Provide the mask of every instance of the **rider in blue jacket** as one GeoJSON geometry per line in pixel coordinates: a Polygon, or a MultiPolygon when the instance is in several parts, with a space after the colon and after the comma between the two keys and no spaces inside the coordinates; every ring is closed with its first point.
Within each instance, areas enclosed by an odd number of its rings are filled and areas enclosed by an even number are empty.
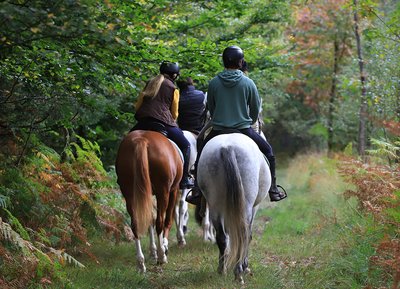
{"type": "Polygon", "coordinates": [[[177,121],[178,125],[182,130],[186,130],[198,135],[204,125],[206,116],[205,101],[205,93],[195,88],[194,83],[191,77],[188,77],[183,79],[177,80],[177,85],[180,90],[179,107],[179,112],[177,121]]]}

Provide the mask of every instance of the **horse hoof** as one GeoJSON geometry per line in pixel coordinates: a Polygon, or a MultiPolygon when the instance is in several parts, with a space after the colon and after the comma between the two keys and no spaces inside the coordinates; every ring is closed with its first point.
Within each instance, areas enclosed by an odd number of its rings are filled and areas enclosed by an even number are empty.
{"type": "Polygon", "coordinates": [[[146,273],[146,268],[144,264],[139,264],[137,265],[139,273],[142,274],[146,273]]]}
{"type": "Polygon", "coordinates": [[[150,258],[154,260],[157,260],[157,249],[156,248],[151,250],[150,251],[150,258]]]}
{"type": "Polygon", "coordinates": [[[243,275],[237,275],[236,277],[235,275],[235,280],[242,285],[244,284],[244,280],[242,276],[243,275]]]}
{"type": "Polygon", "coordinates": [[[226,268],[223,266],[218,266],[217,272],[222,275],[225,275],[226,273],[226,268]]]}
{"type": "Polygon", "coordinates": [[[185,247],[186,245],[186,241],[185,240],[182,240],[178,241],[178,247],[181,248],[185,247]]]}
{"type": "Polygon", "coordinates": [[[157,263],[158,265],[162,265],[168,263],[167,258],[168,257],[164,255],[163,257],[158,258],[157,263]]]}

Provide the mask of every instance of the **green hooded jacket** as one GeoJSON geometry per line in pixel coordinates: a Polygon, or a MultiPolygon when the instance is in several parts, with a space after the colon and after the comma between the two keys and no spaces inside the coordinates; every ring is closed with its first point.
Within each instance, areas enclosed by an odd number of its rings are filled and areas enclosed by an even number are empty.
{"type": "Polygon", "coordinates": [[[207,104],[210,112],[213,129],[218,130],[229,128],[242,129],[249,128],[257,120],[260,110],[261,102],[256,85],[251,79],[244,75],[242,71],[238,70],[228,70],[226,69],[211,80],[208,87],[207,98],[207,104]]]}

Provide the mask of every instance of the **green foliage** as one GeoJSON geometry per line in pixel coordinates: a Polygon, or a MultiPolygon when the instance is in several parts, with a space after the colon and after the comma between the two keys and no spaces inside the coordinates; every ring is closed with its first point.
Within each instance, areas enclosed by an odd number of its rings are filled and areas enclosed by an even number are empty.
{"type": "MultiPolygon", "coordinates": [[[[393,198],[388,198],[388,201],[390,205],[385,209],[383,213],[388,217],[389,223],[394,224],[400,224],[400,191],[396,191],[393,195],[393,198]]],[[[395,234],[397,228],[393,227],[391,227],[395,230],[391,231],[395,234]]]]}
{"type": "MultiPolygon", "coordinates": [[[[7,208],[8,204],[9,204],[10,198],[6,196],[0,194],[0,208],[7,208]]],[[[2,188],[3,187],[0,187],[0,192],[2,188]]]]}
{"type": "Polygon", "coordinates": [[[5,209],[5,211],[7,214],[7,218],[9,222],[10,225],[14,227],[17,233],[24,239],[29,241],[30,239],[28,232],[26,230],[19,221],[18,219],[13,216],[9,210],[5,209]]]}
{"type": "MultiPolygon", "coordinates": [[[[81,263],[63,250],[58,250],[40,243],[30,241],[25,229],[22,236],[7,223],[0,218],[0,247],[2,250],[1,256],[6,251],[11,251],[14,255],[14,259],[6,258],[0,265],[0,271],[1,275],[6,277],[2,282],[14,282],[13,278],[17,279],[19,284],[23,284],[26,286],[29,284],[38,284],[41,279],[52,277],[57,280],[62,278],[62,269],[60,265],[66,261],[69,263],[79,267],[85,267],[81,263]],[[25,266],[23,272],[21,272],[20,266],[25,266]],[[18,255],[22,252],[22,256],[18,255]],[[17,267],[16,261],[19,263],[17,267]]],[[[17,229],[21,231],[21,225],[17,222],[15,217],[11,217],[13,227],[18,223],[17,229]]],[[[5,285],[8,283],[1,283],[5,285]]]]}
{"type": "MultiPolygon", "coordinates": [[[[11,284],[17,280],[22,284],[39,284],[42,279],[56,280],[65,278],[62,273],[65,269],[65,265],[70,264],[82,267],[84,265],[71,254],[87,254],[95,259],[90,252],[89,236],[93,238],[104,233],[108,228],[112,228],[115,236],[122,240],[123,221],[116,218],[117,214],[105,205],[96,203],[97,194],[107,181],[105,171],[96,153],[99,153],[99,146],[80,137],[81,145],[76,145],[78,153],[71,159],[71,163],[61,163],[60,156],[52,149],[43,145],[38,146],[20,168],[10,167],[6,170],[0,170],[0,194],[3,207],[0,211],[0,217],[7,222],[0,221],[1,225],[0,246],[0,256],[15,256],[0,264],[0,274],[7,276],[7,284],[11,284]],[[22,271],[17,268],[24,265],[27,269],[22,271]],[[14,201],[9,204],[9,199],[14,201]]],[[[108,183],[107,191],[112,190],[108,183]]]]}
{"type": "MultiPolygon", "coordinates": [[[[376,251],[370,259],[372,269],[377,268],[385,270],[389,276],[388,279],[392,281],[395,288],[399,281],[398,276],[399,244],[400,246],[399,233],[400,224],[398,216],[399,214],[399,197],[400,181],[398,177],[398,168],[397,164],[392,166],[384,165],[377,163],[371,163],[365,164],[353,159],[346,159],[342,162],[340,167],[341,173],[347,180],[354,185],[354,188],[345,192],[346,197],[355,197],[362,212],[373,216],[379,225],[381,234],[375,245],[376,251]]],[[[377,231],[375,227],[370,229],[373,230],[377,231]]]]}
{"type": "Polygon", "coordinates": [[[389,164],[390,164],[399,160],[400,158],[400,140],[393,142],[393,143],[387,140],[380,139],[380,140],[376,139],[372,138],[374,139],[371,139],[371,144],[376,148],[374,149],[367,150],[367,151],[370,155],[375,156],[382,158],[386,158],[389,160],[389,164]]]}
{"type": "Polygon", "coordinates": [[[343,153],[347,156],[352,156],[354,153],[353,147],[353,143],[350,142],[345,148],[343,151],[343,153]]]}
{"type": "Polygon", "coordinates": [[[9,203],[9,208],[18,219],[28,220],[34,218],[35,215],[41,215],[43,207],[36,205],[41,202],[39,200],[39,195],[41,191],[45,191],[44,187],[40,183],[36,183],[29,179],[24,177],[24,173],[16,168],[9,168],[8,170],[4,171],[0,174],[0,182],[2,185],[0,188],[4,197],[13,201],[9,203]]]}
{"type": "Polygon", "coordinates": [[[56,4],[39,1],[31,1],[26,5],[19,6],[7,1],[0,3],[0,15],[7,20],[1,33],[0,68],[1,81],[0,90],[0,122],[5,129],[7,137],[12,139],[11,131],[20,138],[21,144],[27,142],[27,153],[31,149],[30,138],[33,134],[60,153],[68,143],[68,135],[73,129],[84,138],[99,144],[102,152],[102,159],[107,166],[114,164],[115,144],[133,124],[133,103],[146,81],[157,73],[162,60],[178,61],[182,68],[182,72],[191,75],[201,89],[206,90],[208,82],[222,68],[220,54],[227,44],[240,44],[245,50],[249,63],[264,63],[270,48],[263,39],[271,41],[282,34],[282,24],[289,20],[289,1],[263,1],[257,0],[225,2],[195,1],[158,2],[154,3],[136,2],[128,3],[116,0],[98,3],[87,0],[80,2],[61,1],[56,4]]]}
{"type": "Polygon", "coordinates": [[[312,126],[308,132],[311,135],[320,136],[324,138],[326,140],[328,137],[328,132],[325,126],[324,126],[320,123],[318,123],[313,126],[312,126]]]}
{"type": "Polygon", "coordinates": [[[106,174],[105,173],[101,160],[96,154],[100,154],[100,148],[97,143],[93,143],[89,140],[87,140],[82,137],[76,135],[77,139],[81,142],[81,146],[75,142],[70,144],[74,148],[75,155],[70,149],[67,153],[70,158],[74,161],[76,161],[82,165],[88,163],[92,164],[96,171],[106,174]]]}

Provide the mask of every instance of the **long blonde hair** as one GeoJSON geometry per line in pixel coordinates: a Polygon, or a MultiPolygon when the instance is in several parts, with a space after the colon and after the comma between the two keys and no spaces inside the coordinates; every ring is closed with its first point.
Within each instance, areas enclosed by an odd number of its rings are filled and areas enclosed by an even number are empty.
{"type": "Polygon", "coordinates": [[[158,93],[163,82],[165,78],[164,75],[160,74],[156,76],[149,81],[142,92],[144,98],[145,97],[154,98],[158,93]]]}

